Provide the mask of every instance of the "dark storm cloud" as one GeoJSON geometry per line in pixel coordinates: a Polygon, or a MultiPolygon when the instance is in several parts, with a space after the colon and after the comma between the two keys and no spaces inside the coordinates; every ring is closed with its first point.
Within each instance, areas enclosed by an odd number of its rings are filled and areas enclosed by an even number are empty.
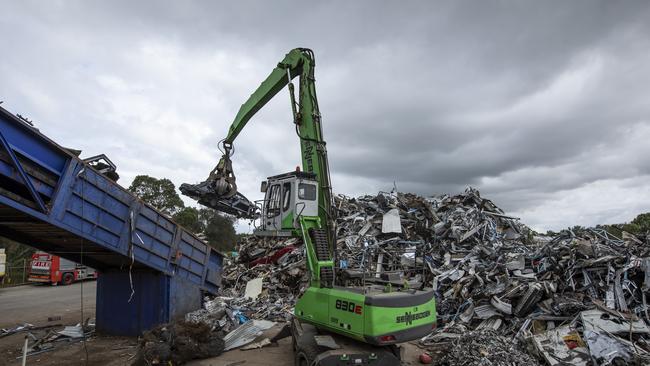
{"type": "MultiPolygon", "coordinates": [[[[318,90],[336,192],[356,194],[397,187],[424,194],[456,192],[471,184],[537,228],[629,220],[635,213],[650,209],[650,194],[646,181],[650,168],[648,159],[650,64],[650,6],[640,1],[512,2],[508,1],[414,2],[322,2],[311,4],[285,1],[191,2],[66,2],[3,2],[0,17],[0,39],[11,51],[0,62],[0,95],[9,109],[32,116],[43,130],[62,143],[92,152],[107,152],[117,162],[127,180],[140,173],[171,177],[176,183],[201,180],[219,157],[215,147],[240,105],[289,49],[305,45],[316,50],[318,90]]],[[[290,122],[285,90],[257,115],[237,142],[236,169],[244,191],[255,198],[259,180],[298,164],[298,147],[290,122]]]]}

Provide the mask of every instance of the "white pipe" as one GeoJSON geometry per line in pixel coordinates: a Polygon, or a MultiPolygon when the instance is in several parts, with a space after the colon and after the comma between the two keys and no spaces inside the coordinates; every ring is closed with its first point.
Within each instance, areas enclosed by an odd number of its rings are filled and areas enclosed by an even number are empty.
{"type": "Polygon", "coordinates": [[[27,334],[25,337],[25,340],[23,348],[22,362],[22,366],[26,366],[27,353],[28,345],[28,341],[29,339],[27,334]]]}

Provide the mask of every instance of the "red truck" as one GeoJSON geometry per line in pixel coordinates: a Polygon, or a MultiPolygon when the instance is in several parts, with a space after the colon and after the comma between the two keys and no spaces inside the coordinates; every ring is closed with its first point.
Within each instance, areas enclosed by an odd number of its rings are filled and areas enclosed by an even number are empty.
{"type": "Polygon", "coordinates": [[[68,285],[79,280],[94,279],[97,277],[97,272],[93,269],[76,263],[54,255],[39,251],[33,254],[28,279],[28,281],[33,282],[49,283],[53,285],[59,284],[68,285]]]}

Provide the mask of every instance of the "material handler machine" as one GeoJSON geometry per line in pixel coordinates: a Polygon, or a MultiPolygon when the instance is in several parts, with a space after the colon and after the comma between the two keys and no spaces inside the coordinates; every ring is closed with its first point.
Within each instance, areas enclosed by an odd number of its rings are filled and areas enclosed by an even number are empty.
{"type": "Polygon", "coordinates": [[[332,201],[332,191],[326,147],[316,93],[314,72],[315,64],[314,54],[310,49],[299,48],[291,50],[241,107],[230,128],[227,136],[220,144],[223,154],[218,164],[205,181],[196,185],[182,184],[181,191],[206,206],[244,218],[260,218],[261,224],[254,234],[266,236],[302,237],[310,279],[309,286],[299,297],[295,306],[292,333],[296,365],[394,365],[400,363],[400,353],[396,344],[416,339],[430,333],[437,323],[433,290],[395,289],[389,286],[367,285],[356,287],[337,286],[336,277],[335,211],[332,201]],[[295,129],[301,148],[302,169],[268,178],[260,190],[266,194],[260,213],[254,205],[238,192],[231,162],[234,141],[253,116],[285,86],[288,86],[295,129]],[[298,96],[292,81],[295,77],[299,77],[298,96]]]}

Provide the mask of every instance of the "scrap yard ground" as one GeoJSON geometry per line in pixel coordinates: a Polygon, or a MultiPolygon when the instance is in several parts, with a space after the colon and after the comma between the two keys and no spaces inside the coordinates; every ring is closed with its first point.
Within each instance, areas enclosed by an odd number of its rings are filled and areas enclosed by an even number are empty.
{"type": "MultiPolygon", "coordinates": [[[[26,285],[0,289],[0,328],[9,328],[26,323],[42,326],[63,324],[52,329],[60,330],[65,325],[74,325],[80,321],[80,282],[69,286],[26,285]],[[48,321],[51,316],[58,320],[48,321]]],[[[293,360],[290,339],[280,340],[276,347],[245,351],[233,350],[215,358],[196,361],[188,364],[196,366],[211,366],[235,364],[244,360],[246,366],[278,365],[292,364],[293,360]]],[[[90,338],[87,343],[89,358],[88,365],[113,366],[129,365],[131,357],[136,353],[137,337],[119,337],[98,335],[90,338]]],[[[81,343],[72,343],[53,351],[29,357],[28,364],[45,365],[85,365],[85,352],[81,343]]],[[[20,365],[20,360],[15,358],[20,356],[25,333],[17,333],[0,339],[0,366],[20,365]]],[[[84,317],[95,317],[95,303],[96,281],[83,282],[84,290],[84,317]]]]}
{"type": "MultiPolygon", "coordinates": [[[[79,322],[81,318],[80,309],[80,288],[83,283],[76,283],[68,286],[28,285],[0,289],[0,328],[9,328],[27,323],[37,326],[62,325],[51,328],[57,330],[62,329],[64,325],[73,325],[79,322]],[[47,318],[57,319],[52,321],[47,318]]],[[[126,337],[94,337],[87,343],[90,365],[125,365],[129,356],[125,352],[130,344],[135,345],[136,340],[126,337]]],[[[56,350],[38,355],[30,356],[27,363],[41,365],[84,364],[85,352],[80,343],[72,343],[56,350]]],[[[20,365],[20,360],[15,358],[20,356],[25,334],[21,332],[0,338],[0,365],[20,365]]],[[[84,317],[95,317],[95,303],[96,281],[83,282],[84,292],[84,317]]]]}
{"type": "MultiPolygon", "coordinates": [[[[79,297],[81,283],[68,286],[27,285],[0,289],[0,315],[0,328],[8,328],[25,323],[30,323],[36,326],[57,325],[73,325],[80,321],[80,308],[79,297]],[[54,321],[48,321],[48,317],[62,317],[54,321]]],[[[288,365],[293,363],[293,354],[290,337],[279,341],[277,345],[248,351],[233,350],[213,358],[193,361],[186,365],[193,366],[241,365],[245,366],[288,365]]],[[[90,338],[87,343],[89,365],[110,366],[130,365],[132,358],[136,351],[137,337],[118,337],[102,335],[97,335],[90,338]]],[[[85,365],[85,352],[81,343],[72,343],[53,351],[29,357],[27,365],[85,365]]],[[[25,333],[17,333],[0,339],[0,366],[20,365],[20,360],[15,358],[20,356],[25,333]]],[[[84,316],[94,318],[96,282],[84,282],[84,316]]],[[[418,353],[416,346],[407,345],[406,358],[414,361],[418,353]]],[[[60,330],[64,326],[57,326],[52,329],[60,330]]]]}

